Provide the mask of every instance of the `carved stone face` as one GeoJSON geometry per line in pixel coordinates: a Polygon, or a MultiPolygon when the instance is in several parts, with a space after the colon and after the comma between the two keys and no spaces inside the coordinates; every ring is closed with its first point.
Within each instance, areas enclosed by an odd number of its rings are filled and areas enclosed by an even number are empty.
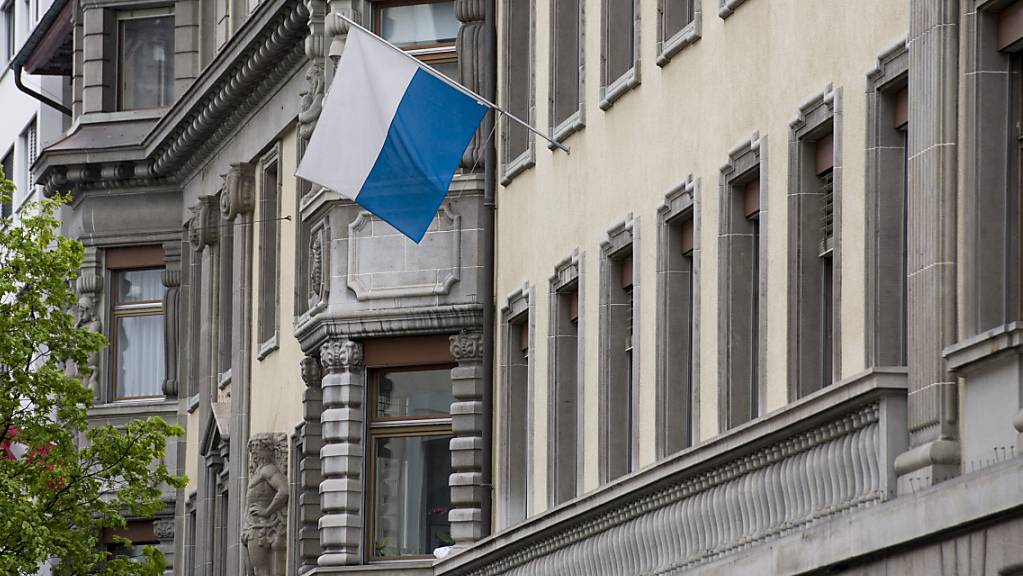
{"type": "Polygon", "coordinates": [[[80,295],[78,301],[78,309],[81,321],[84,322],[88,322],[93,320],[95,315],[95,297],[90,293],[87,292],[80,295]]]}

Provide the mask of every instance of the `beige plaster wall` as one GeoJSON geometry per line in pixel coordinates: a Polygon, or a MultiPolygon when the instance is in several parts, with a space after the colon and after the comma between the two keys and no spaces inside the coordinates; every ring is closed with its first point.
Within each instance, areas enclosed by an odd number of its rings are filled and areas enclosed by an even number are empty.
{"type": "MultiPolygon", "coordinates": [[[[730,150],[757,130],[767,138],[768,321],[767,348],[768,409],[778,408],[786,402],[787,201],[790,122],[796,118],[800,104],[832,84],[842,92],[842,318],[842,377],[856,372],[864,366],[864,169],[866,73],[876,64],[878,54],[908,33],[908,2],[889,0],[747,0],[726,21],[718,17],[719,0],[702,0],[702,38],[678,54],[663,68],[656,66],[657,0],[640,0],[641,83],[606,111],[599,109],[601,0],[585,0],[585,128],[567,139],[572,154],[550,151],[542,140],[536,143],[536,165],[498,189],[497,305],[526,282],[535,287],[536,349],[532,352],[534,381],[531,514],[546,509],[547,441],[548,281],[556,264],[578,249],[584,258],[583,335],[585,342],[584,486],[587,491],[597,487],[599,246],[609,228],[632,214],[638,221],[639,416],[640,465],[651,464],[655,457],[655,395],[657,208],[663,204],[665,194],[691,174],[699,181],[701,267],[699,437],[702,441],[717,434],[717,255],[719,172],[730,150]]],[[[535,126],[548,126],[549,2],[535,2],[535,126]]],[[[496,426],[496,446],[507,443],[496,426]]]]}
{"type": "MultiPolygon", "coordinates": [[[[283,432],[290,435],[302,417],[302,398],[305,387],[300,375],[299,364],[303,356],[292,330],[294,306],[295,280],[296,208],[297,180],[293,175],[297,165],[297,130],[291,127],[281,135],[279,174],[281,185],[280,217],[291,219],[279,221],[279,252],[280,260],[278,322],[278,348],[260,360],[253,353],[251,370],[250,407],[250,433],[271,432],[283,432]]],[[[254,216],[257,225],[254,230],[255,248],[253,271],[253,322],[251,327],[254,351],[258,351],[257,335],[258,321],[258,280],[260,276],[259,246],[260,228],[264,224],[258,199],[262,196],[262,183],[257,178],[257,201],[254,216]]],[[[257,174],[262,174],[262,165],[258,165],[257,174]]]]}

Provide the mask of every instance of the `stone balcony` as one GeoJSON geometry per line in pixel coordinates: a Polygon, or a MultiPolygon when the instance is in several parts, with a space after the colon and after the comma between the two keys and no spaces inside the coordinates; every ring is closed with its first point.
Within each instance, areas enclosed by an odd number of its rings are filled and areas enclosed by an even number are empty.
{"type": "Polygon", "coordinates": [[[620,575],[656,575],[673,573],[747,549],[838,515],[884,502],[895,496],[894,458],[907,448],[906,373],[900,369],[876,369],[827,388],[758,419],[666,459],[497,534],[435,564],[436,575],[479,576],[542,574],[551,576],[620,575]]]}

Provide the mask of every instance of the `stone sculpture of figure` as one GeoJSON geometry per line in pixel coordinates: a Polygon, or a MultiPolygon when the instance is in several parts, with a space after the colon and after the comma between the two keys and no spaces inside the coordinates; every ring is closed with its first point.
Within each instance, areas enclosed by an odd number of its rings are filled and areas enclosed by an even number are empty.
{"type": "Polygon", "coordinates": [[[249,441],[250,473],[247,494],[247,507],[245,523],[240,540],[247,550],[252,576],[285,576],[286,552],[288,486],[281,460],[285,447],[283,434],[257,434],[249,441]]]}
{"type": "MultiPolygon", "coordinates": [[[[101,323],[96,313],[95,296],[89,292],[84,292],[80,294],[78,302],[78,316],[77,326],[92,332],[100,332],[101,328],[101,323]]],[[[95,351],[89,354],[86,363],[89,373],[86,382],[90,389],[96,390],[98,385],[99,371],[99,352],[95,351]]],[[[82,371],[75,371],[79,373],[82,371]]]]}

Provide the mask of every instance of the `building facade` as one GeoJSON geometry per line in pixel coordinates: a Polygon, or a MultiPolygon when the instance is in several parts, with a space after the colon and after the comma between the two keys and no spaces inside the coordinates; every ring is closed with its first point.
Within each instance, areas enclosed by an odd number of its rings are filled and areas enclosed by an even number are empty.
{"type": "MultiPolygon", "coordinates": [[[[168,492],[157,519],[131,519],[125,533],[138,544],[156,544],[179,575],[420,574],[1023,574],[1021,327],[1021,151],[1023,0],[819,0],[435,0],[53,0],[11,61],[64,89],[59,138],[41,148],[30,175],[44,193],[70,192],[64,231],[87,246],[78,286],[81,323],[108,336],[111,346],[91,360],[96,423],[159,415],[187,430],[168,450],[168,465],[190,479],[186,489],[168,492]],[[424,241],[416,246],[354,203],[293,176],[328,91],[332,82],[348,33],[339,11],[568,145],[567,154],[501,117],[482,124],[424,241]]],[[[340,149],[359,135],[337,135],[340,149]]]]}

